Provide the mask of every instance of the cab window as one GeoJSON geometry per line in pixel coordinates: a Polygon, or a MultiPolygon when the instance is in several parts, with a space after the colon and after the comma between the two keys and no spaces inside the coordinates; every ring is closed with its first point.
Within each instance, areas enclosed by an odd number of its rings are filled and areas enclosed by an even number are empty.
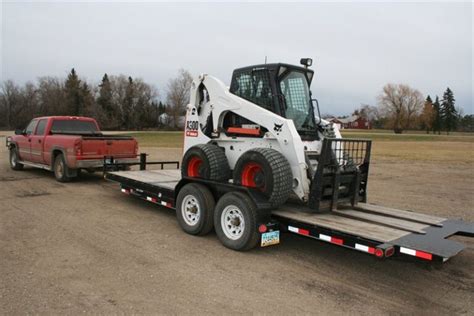
{"type": "Polygon", "coordinates": [[[250,70],[248,71],[243,71],[235,75],[231,83],[230,92],[262,107],[273,112],[273,105],[272,94],[269,75],[267,70],[250,70]]]}
{"type": "Polygon", "coordinates": [[[31,135],[35,129],[37,122],[37,120],[32,120],[28,125],[25,130],[25,132],[27,135],[31,135]]]}
{"type": "Polygon", "coordinates": [[[46,125],[47,121],[46,119],[41,119],[43,120],[40,120],[36,129],[35,135],[44,135],[46,125]]]}

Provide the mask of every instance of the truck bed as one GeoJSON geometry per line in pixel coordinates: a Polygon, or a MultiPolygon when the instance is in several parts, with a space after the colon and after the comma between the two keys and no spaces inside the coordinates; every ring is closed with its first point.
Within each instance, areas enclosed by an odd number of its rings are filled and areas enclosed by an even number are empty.
{"type": "MultiPolygon", "coordinates": [[[[396,247],[396,252],[419,257],[430,260],[437,258],[444,261],[453,256],[463,249],[464,245],[458,242],[445,239],[456,234],[472,236],[474,232],[474,228],[472,224],[431,215],[379,206],[365,203],[359,203],[353,207],[349,205],[342,205],[338,210],[324,213],[315,213],[306,206],[288,203],[272,211],[272,217],[279,222],[285,230],[308,237],[371,253],[378,247],[396,247]]],[[[174,190],[181,179],[181,170],[141,170],[139,171],[127,171],[107,172],[106,178],[121,183],[123,191],[128,194],[133,194],[148,200],[174,209],[174,190]]]]}

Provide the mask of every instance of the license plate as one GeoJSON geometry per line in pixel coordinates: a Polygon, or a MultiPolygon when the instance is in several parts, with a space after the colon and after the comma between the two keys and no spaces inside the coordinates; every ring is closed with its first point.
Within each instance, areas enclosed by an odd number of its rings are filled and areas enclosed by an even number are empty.
{"type": "Polygon", "coordinates": [[[272,245],[279,244],[280,231],[271,231],[271,232],[267,232],[262,234],[261,237],[261,247],[264,247],[272,245]]]}

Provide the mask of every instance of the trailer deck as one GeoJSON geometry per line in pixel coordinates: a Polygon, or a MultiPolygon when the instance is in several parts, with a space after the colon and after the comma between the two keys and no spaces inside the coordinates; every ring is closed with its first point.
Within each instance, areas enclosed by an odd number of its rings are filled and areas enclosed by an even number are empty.
{"type": "MultiPolygon", "coordinates": [[[[415,212],[400,210],[364,203],[359,203],[353,207],[349,205],[344,205],[337,210],[323,213],[315,213],[309,208],[303,205],[287,203],[279,208],[271,211],[272,217],[279,225],[281,230],[331,243],[364,252],[379,257],[386,257],[395,254],[400,254],[414,256],[421,259],[444,262],[464,249],[464,245],[458,242],[445,239],[456,234],[474,236],[474,224],[415,212]]],[[[175,208],[175,191],[181,180],[181,173],[179,169],[119,171],[105,173],[105,178],[120,183],[123,192],[169,208],[175,208]]]]}

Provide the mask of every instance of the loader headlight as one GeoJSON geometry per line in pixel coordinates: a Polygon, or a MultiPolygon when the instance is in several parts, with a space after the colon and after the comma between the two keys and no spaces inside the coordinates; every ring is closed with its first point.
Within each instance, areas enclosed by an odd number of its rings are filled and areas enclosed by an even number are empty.
{"type": "Polygon", "coordinates": [[[308,67],[312,65],[312,59],[310,58],[303,58],[301,59],[300,60],[300,64],[306,66],[304,67],[308,67]]]}

